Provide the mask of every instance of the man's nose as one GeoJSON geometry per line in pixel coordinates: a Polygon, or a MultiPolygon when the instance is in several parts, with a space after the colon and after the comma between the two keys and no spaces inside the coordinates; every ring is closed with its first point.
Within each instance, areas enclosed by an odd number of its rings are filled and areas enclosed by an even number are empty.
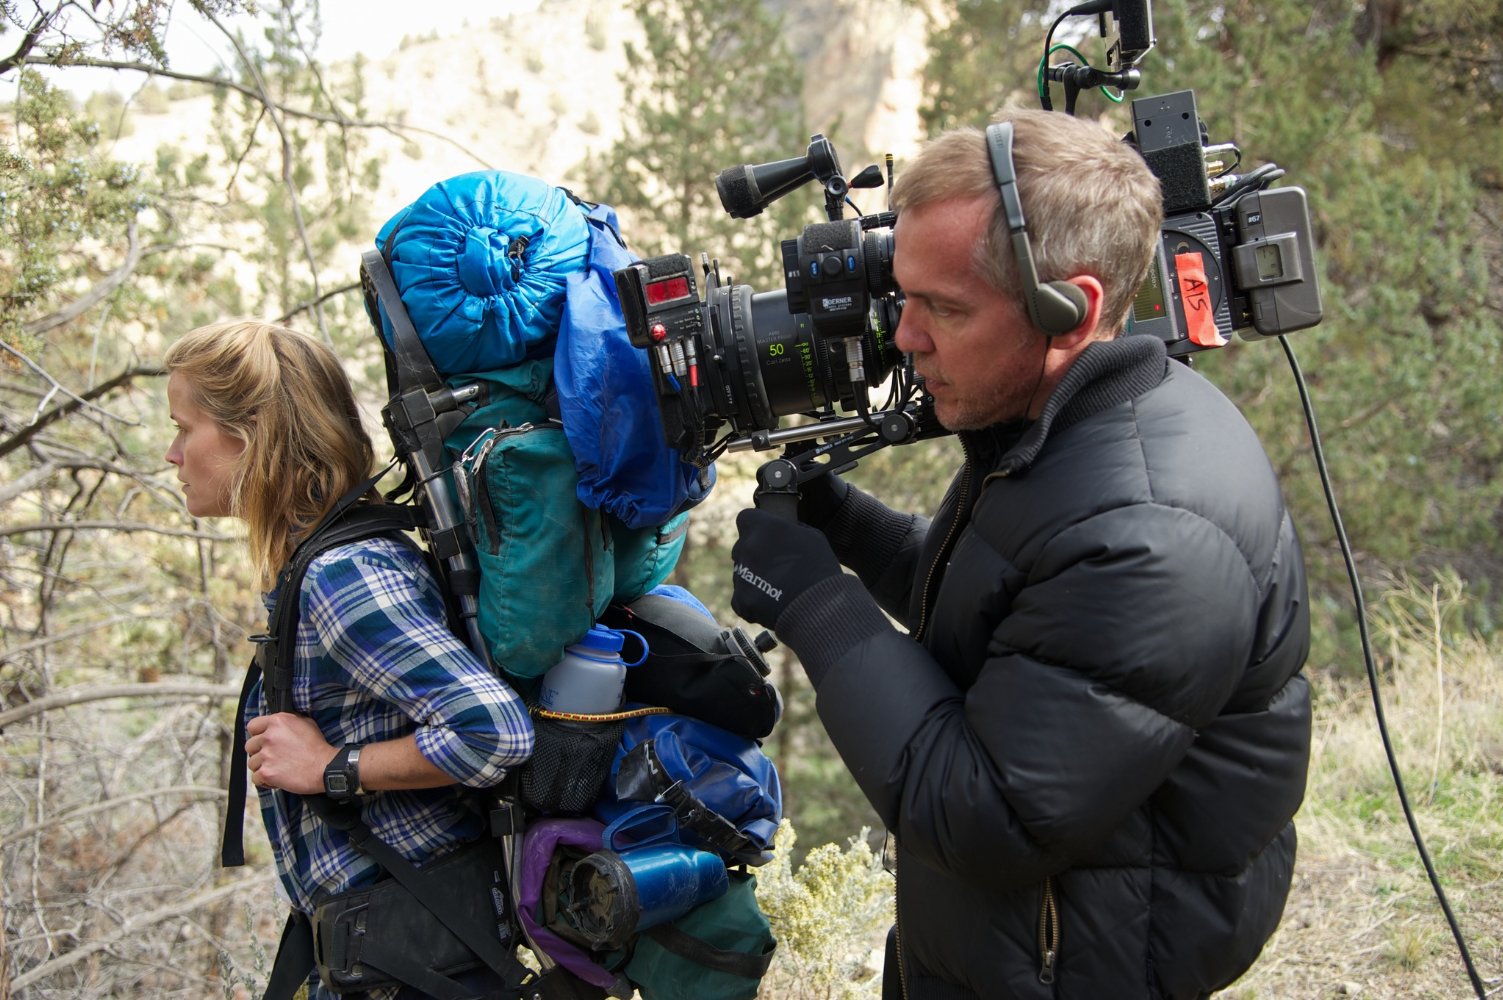
{"type": "Polygon", "coordinates": [[[901,353],[916,353],[922,354],[932,352],[932,341],[922,330],[916,319],[912,317],[910,313],[905,312],[901,318],[893,341],[901,353]]]}

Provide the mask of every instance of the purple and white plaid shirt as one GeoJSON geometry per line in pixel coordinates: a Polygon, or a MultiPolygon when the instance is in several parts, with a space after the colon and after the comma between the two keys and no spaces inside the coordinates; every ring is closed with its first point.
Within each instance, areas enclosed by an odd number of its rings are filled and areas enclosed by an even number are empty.
{"type": "MultiPolygon", "coordinates": [[[[482,788],[498,784],[509,769],[525,761],[533,749],[533,731],[525,705],[512,689],[490,671],[447,627],[440,587],[420,553],[410,544],[379,538],[334,548],[314,559],[303,581],[299,622],[294,646],[293,699],[297,712],[311,716],[332,745],[375,743],[415,734],[419,750],[432,763],[455,778],[455,787],[369,793],[362,800],[362,817],[373,832],[410,860],[420,863],[480,837],[486,822],[459,787],[482,788]]],[[[327,827],[295,794],[260,788],[260,806],[281,881],[296,909],[309,914],[327,896],[373,883],[380,868],[350,845],[347,833],[327,827]]],[[[267,711],[259,684],[248,698],[247,717],[267,711]]]]}

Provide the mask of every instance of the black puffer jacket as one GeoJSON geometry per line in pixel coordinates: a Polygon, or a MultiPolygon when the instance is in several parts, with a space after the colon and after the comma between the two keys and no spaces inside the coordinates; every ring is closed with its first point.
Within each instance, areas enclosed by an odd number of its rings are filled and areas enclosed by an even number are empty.
{"type": "Polygon", "coordinates": [[[1202,997],[1245,972],[1279,922],[1291,880],[1296,841],[1291,819],[1303,797],[1309,750],[1309,691],[1300,671],[1308,651],[1309,621],[1301,550],[1266,455],[1237,409],[1200,376],[1168,358],[1157,338],[1134,336],[1088,347],[1022,436],[999,429],[962,435],[967,459],[933,523],[895,513],[853,487],[825,529],[841,559],[860,575],[826,579],[795,600],[778,619],[779,636],[799,655],[816,686],[818,712],[850,771],[898,840],[898,934],[909,997],[954,996],[950,983],[981,997],[1074,1000],[1202,997]],[[910,628],[913,639],[890,626],[870,597],[910,628]]]}

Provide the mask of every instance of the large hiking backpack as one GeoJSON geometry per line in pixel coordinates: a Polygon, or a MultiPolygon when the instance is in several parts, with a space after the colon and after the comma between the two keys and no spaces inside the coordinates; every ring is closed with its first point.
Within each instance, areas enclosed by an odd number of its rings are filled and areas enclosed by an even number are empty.
{"type": "Polygon", "coordinates": [[[626,251],[609,209],[582,204],[561,188],[503,170],[463,174],[435,185],[384,225],[361,263],[368,312],[385,345],[391,400],[382,414],[424,510],[429,543],[446,564],[467,630],[492,663],[527,698],[535,693],[537,680],[612,602],[631,601],[667,578],[683,545],[688,509],[705,497],[714,477],[684,465],[661,438],[647,361],[629,343],[607,271],[626,251]],[[621,415],[597,403],[609,391],[647,432],[620,437],[621,415]]]}
{"type": "MultiPolygon", "coordinates": [[[[627,336],[611,272],[632,260],[609,207],[583,204],[566,191],[520,175],[488,170],[439,183],[386,223],[361,261],[367,311],[384,345],[391,398],[382,415],[422,512],[419,526],[457,608],[457,630],[530,703],[543,673],[610,608],[628,608],[667,579],[683,546],[688,510],[707,496],[715,475],[683,462],[663,439],[649,364],[627,336]]],[[[627,726],[624,719],[558,719],[536,710],[537,750],[507,794],[513,843],[507,847],[515,891],[524,815],[585,812],[598,801],[627,726]],[[600,761],[599,777],[584,775],[578,765],[584,755],[600,761]]],[[[750,729],[771,728],[780,706],[753,645],[708,621],[668,623],[663,634],[680,642],[677,670],[732,664],[755,679],[721,687],[756,702],[745,711],[750,729]]],[[[747,760],[746,781],[761,781],[774,810],[781,810],[776,771],[750,738],[734,737],[747,760]]],[[[748,840],[711,840],[727,856],[759,864],[771,842],[764,809],[748,840]]],[[[736,912],[761,918],[743,879],[735,884],[736,912]]],[[[754,991],[772,945],[758,940],[755,972],[745,972],[754,991]]],[[[754,820],[742,810],[727,810],[736,837],[754,820]]],[[[637,810],[652,803],[629,801],[621,808],[637,810]]],[[[530,941],[546,969],[549,956],[530,941]]]]}

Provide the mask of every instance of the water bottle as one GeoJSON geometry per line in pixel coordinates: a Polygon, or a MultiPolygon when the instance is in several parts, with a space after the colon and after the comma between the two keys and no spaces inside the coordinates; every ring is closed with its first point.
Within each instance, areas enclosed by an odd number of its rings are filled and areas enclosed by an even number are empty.
{"type": "Polygon", "coordinates": [[[595,625],[576,643],[566,647],[564,657],[546,672],[543,678],[539,700],[540,707],[548,711],[579,714],[602,714],[618,711],[623,705],[626,670],[643,662],[647,655],[647,642],[638,633],[595,625]],[[633,636],[642,644],[642,656],[629,664],[619,655],[627,636],[633,636]]]}
{"type": "Polygon", "coordinates": [[[596,951],[612,951],[627,945],[634,934],[676,919],[703,904],[726,894],[729,883],[726,865],[718,855],[677,844],[660,844],[626,849],[621,852],[602,850],[580,860],[566,876],[572,891],[566,908],[573,924],[596,951]]]}

